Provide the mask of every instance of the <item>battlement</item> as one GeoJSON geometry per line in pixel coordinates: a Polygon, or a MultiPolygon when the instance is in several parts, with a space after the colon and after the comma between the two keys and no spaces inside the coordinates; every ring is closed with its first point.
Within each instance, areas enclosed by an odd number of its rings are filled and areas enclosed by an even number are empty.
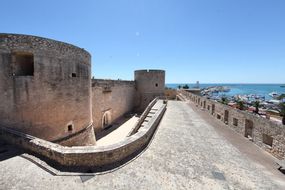
{"type": "Polygon", "coordinates": [[[110,87],[119,86],[135,86],[135,81],[120,80],[116,80],[100,79],[92,79],[92,87],[104,87],[108,86],[110,87]]]}
{"type": "Polygon", "coordinates": [[[165,71],[163,70],[153,70],[149,69],[151,70],[135,70],[135,74],[140,74],[149,73],[147,74],[152,73],[165,73],[165,71]]]}
{"type": "Polygon", "coordinates": [[[1,51],[7,50],[10,51],[26,51],[38,54],[42,54],[46,56],[52,57],[57,56],[65,57],[69,59],[84,60],[85,60],[84,63],[87,64],[91,65],[89,59],[90,61],[91,55],[87,51],[82,48],[80,48],[71,44],[46,38],[36,36],[19,34],[14,34],[0,33],[0,47],[1,51]]]}

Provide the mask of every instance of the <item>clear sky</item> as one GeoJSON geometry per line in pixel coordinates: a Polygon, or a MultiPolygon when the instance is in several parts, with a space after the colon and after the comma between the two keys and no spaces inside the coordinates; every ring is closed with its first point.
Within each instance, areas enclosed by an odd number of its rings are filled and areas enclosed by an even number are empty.
{"type": "Polygon", "coordinates": [[[99,0],[48,0],[44,1],[36,0],[1,0],[0,23],[0,33],[18,33],[36,35],[71,43],[85,49],[92,54],[92,73],[96,78],[125,79],[129,80],[133,79],[133,71],[137,69],[166,69],[166,83],[191,83],[198,80],[202,83],[285,83],[285,0],[99,0]]]}

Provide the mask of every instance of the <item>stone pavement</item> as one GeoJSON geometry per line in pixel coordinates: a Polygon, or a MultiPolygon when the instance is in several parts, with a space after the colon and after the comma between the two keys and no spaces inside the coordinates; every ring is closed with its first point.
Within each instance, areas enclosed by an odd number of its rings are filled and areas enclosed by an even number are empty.
{"type": "Polygon", "coordinates": [[[254,162],[248,158],[224,138],[217,133],[211,125],[207,123],[188,105],[184,102],[169,101],[167,110],[149,147],[135,159],[123,167],[109,173],[89,177],[71,176],[54,176],[27,160],[19,156],[15,156],[10,158],[2,159],[0,153],[0,189],[275,189],[283,189],[271,173],[260,170],[254,162]]]}
{"type": "Polygon", "coordinates": [[[135,125],[139,118],[138,116],[134,116],[125,122],[120,126],[107,135],[103,137],[98,140],[97,139],[96,145],[99,146],[104,146],[114,144],[119,142],[125,139],[135,125]]]}

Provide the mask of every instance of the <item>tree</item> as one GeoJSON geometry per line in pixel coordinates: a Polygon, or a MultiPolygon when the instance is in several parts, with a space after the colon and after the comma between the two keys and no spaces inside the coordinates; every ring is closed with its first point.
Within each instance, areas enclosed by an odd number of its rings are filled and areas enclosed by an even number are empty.
{"type": "Polygon", "coordinates": [[[275,99],[280,100],[285,99],[285,94],[282,94],[275,99]]]}
{"type": "Polygon", "coordinates": [[[255,113],[258,114],[259,114],[260,101],[259,103],[259,101],[255,101],[253,104],[255,108],[255,113]]]}
{"type": "Polygon", "coordinates": [[[189,89],[189,86],[186,84],[181,88],[185,89],[189,89]]]}
{"type": "Polygon", "coordinates": [[[227,97],[222,97],[221,99],[221,103],[227,105],[229,103],[229,99],[228,101],[227,97]]]}
{"type": "Polygon", "coordinates": [[[285,125],[285,103],[284,102],[279,105],[280,109],[280,114],[282,117],[282,124],[285,125]]]}
{"type": "Polygon", "coordinates": [[[238,107],[240,110],[244,110],[245,106],[243,101],[240,100],[238,102],[237,101],[238,107]]]}

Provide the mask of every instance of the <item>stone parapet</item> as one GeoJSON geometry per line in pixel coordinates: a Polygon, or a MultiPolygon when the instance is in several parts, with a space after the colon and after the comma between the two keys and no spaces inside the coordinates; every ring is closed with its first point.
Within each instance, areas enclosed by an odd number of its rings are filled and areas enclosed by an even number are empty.
{"type": "Polygon", "coordinates": [[[22,133],[8,128],[0,127],[0,138],[6,141],[17,145],[23,148],[33,152],[46,158],[49,160],[62,166],[89,167],[99,167],[108,165],[116,163],[126,158],[147,145],[155,131],[166,109],[166,105],[162,104],[161,106],[149,122],[142,128],[138,130],[138,132],[131,136],[127,137],[122,141],[112,145],[104,146],[86,146],[68,147],[57,144],[22,133]]]}
{"type": "Polygon", "coordinates": [[[222,122],[238,133],[247,138],[260,147],[280,159],[285,159],[285,126],[276,122],[271,121],[267,119],[252,113],[234,108],[206,98],[183,90],[179,90],[178,95],[184,97],[180,100],[186,101],[190,101],[196,104],[196,106],[203,109],[213,117],[218,120],[222,122]]]}
{"type": "Polygon", "coordinates": [[[29,35],[4,33],[0,33],[0,49],[5,50],[3,49],[11,50],[15,50],[19,51],[21,50],[25,51],[30,50],[34,52],[34,53],[41,54],[46,57],[57,57],[55,56],[65,57],[68,59],[85,60],[82,63],[86,64],[91,65],[90,60],[91,55],[86,51],[82,48],[77,47],[71,44],[50,39],[36,36],[29,35]]]}
{"type": "Polygon", "coordinates": [[[131,86],[135,87],[135,81],[120,80],[116,80],[100,79],[92,79],[92,87],[103,87],[103,88],[107,86],[113,87],[116,86],[131,86]]]}

